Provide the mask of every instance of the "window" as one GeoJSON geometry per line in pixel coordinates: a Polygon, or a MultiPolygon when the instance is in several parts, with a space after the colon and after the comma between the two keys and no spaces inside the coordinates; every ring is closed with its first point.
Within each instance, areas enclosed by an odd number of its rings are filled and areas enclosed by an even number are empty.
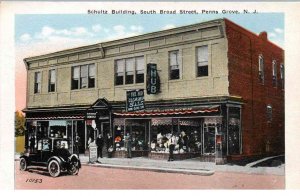
{"type": "Polygon", "coordinates": [[[267,121],[270,122],[272,121],[272,107],[269,103],[269,105],[267,105],[267,121]]]}
{"type": "Polygon", "coordinates": [[[76,66],[72,67],[72,83],[71,87],[73,91],[73,89],[94,88],[95,86],[95,65],[93,64],[89,64],[91,65],[86,65],[76,66]]]}
{"type": "Polygon", "coordinates": [[[170,74],[170,80],[179,79],[180,77],[179,59],[179,51],[172,51],[170,52],[169,53],[169,58],[170,74]]]}
{"type": "Polygon", "coordinates": [[[40,93],[41,91],[41,72],[35,72],[34,85],[34,93],[40,93]]]}
{"type": "Polygon", "coordinates": [[[115,63],[116,69],[115,67],[116,72],[115,73],[115,85],[131,84],[136,83],[144,83],[144,57],[135,57],[133,58],[132,58],[116,60],[115,63]]]}
{"type": "Polygon", "coordinates": [[[49,70],[49,75],[48,88],[48,92],[55,92],[56,77],[56,73],[55,69],[51,69],[53,70],[49,70]]]}
{"type": "Polygon", "coordinates": [[[264,84],[264,60],[262,55],[259,55],[259,79],[262,84],[264,84]]]}
{"type": "Polygon", "coordinates": [[[140,57],[136,58],[136,83],[144,83],[144,59],[143,57],[140,57]]]}
{"type": "Polygon", "coordinates": [[[280,67],[280,75],[281,83],[282,87],[280,88],[284,89],[284,64],[281,64],[280,67]]]}
{"type": "Polygon", "coordinates": [[[197,77],[209,76],[208,75],[208,46],[206,45],[207,46],[202,46],[197,48],[197,77]]]}
{"type": "Polygon", "coordinates": [[[273,60],[272,63],[272,81],[273,87],[277,87],[277,65],[276,60],[273,60]]]}

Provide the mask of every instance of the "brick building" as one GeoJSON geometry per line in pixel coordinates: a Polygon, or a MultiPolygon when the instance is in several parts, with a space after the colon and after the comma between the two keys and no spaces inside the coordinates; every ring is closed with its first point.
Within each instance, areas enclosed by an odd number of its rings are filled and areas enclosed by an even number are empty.
{"type": "Polygon", "coordinates": [[[229,159],[257,155],[284,153],[284,50],[268,41],[266,31],[257,35],[226,19],[218,19],[205,22],[113,41],[100,43],[24,59],[27,70],[27,105],[25,109],[27,124],[27,147],[30,137],[63,137],[70,138],[72,151],[76,136],[81,137],[80,153],[84,153],[88,148],[88,141],[93,139],[99,134],[103,134],[107,147],[115,157],[126,156],[126,134],[131,134],[133,156],[147,156],[151,158],[167,158],[169,149],[169,142],[173,134],[176,142],[175,153],[176,158],[180,159],[198,156],[206,160],[218,160],[214,158],[229,159]]]}

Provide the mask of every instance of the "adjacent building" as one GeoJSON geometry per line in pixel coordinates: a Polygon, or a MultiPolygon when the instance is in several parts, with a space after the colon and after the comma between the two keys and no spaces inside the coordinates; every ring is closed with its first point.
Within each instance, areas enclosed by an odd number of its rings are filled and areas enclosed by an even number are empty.
{"type": "Polygon", "coordinates": [[[284,153],[284,51],[268,40],[266,31],[257,35],[225,18],[210,21],[152,33],[70,49],[48,54],[24,59],[27,70],[27,105],[25,109],[27,126],[27,147],[31,137],[65,137],[70,139],[73,151],[75,144],[79,146],[79,153],[85,153],[89,142],[96,138],[98,134],[103,134],[108,151],[115,157],[126,157],[126,134],[131,134],[133,156],[147,156],[154,159],[168,158],[169,143],[172,133],[176,139],[175,156],[179,159],[188,158],[196,156],[209,161],[215,160],[216,156],[226,160],[266,154],[284,153]]]}

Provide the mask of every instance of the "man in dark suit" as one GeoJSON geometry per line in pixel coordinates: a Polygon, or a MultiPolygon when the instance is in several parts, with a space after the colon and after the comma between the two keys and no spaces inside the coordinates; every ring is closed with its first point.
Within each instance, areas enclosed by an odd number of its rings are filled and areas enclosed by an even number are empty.
{"type": "Polygon", "coordinates": [[[101,134],[99,134],[97,139],[96,140],[97,150],[98,154],[98,158],[101,157],[102,159],[102,151],[104,143],[104,142],[103,138],[101,134]]]}

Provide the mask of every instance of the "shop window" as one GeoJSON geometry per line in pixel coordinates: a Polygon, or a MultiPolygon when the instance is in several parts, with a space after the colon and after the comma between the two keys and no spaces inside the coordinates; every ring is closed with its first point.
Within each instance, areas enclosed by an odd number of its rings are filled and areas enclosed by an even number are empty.
{"type": "Polygon", "coordinates": [[[49,120],[50,133],[50,137],[61,138],[67,138],[67,121],[61,120],[51,120],[50,122],[49,120]]]}
{"type": "Polygon", "coordinates": [[[72,67],[72,87],[71,85],[72,90],[77,89],[90,88],[94,88],[95,86],[95,65],[93,64],[89,64],[91,65],[86,65],[76,66],[72,67]]]}
{"type": "Polygon", "coordinates": [[[215,153],[215,141],[216,127],[214,126],[205,125],[204,130],[204,154],[210,154],[210,155],[215,153]]]}
{"type": "Polygon", "coordinates": [[[48,88],[48,92],[55,92],[56,78],[56,70],[54,69],[50,70],[49,71],[49,81],[48,81],[49,83],[48,88]]]}
{"type": "Polygon", "coordinates": [[[136,58],[136,83],[144,83],[144,59],[143,57],[140,57],[136,58]]]}
{"type": "Polygon", "coordinates": [[[262,55],[259,55],[259,60],[258,58],[259,63],[258,61],[259,67],[259,71],[258,76],[259,74],[259,79],[260,83],[264,84],[264,59],[262,55]]]}
{"type": "Polygon", "coordinates": [[[131,84],[136,83],[144,83],[144,57],[133,57],[135,58],[131,58],[116,60],[115,63],[115,85],[131,84]]]}
{"type": "Polygon", "coordinates": [[[276,60],[273,60],[272,63],[272,83],[273,87],[277,87],[277,65],[276,60]]]}
{"type": "Polygon", "coordinates": [[[170,80],[179,79],[180,77],[180,73],[179,56],[179,51],[177,50],[178,51],[173,51],[169,52],[169,63],[170,77],[169,75],[170,80]]]}
{"type": "Polygon", "coordinates": [[[34,83],[34,93],[40,93],[41,91],[41,72],[35,72],[34,83]]]}
{"type": "Polygon", "coordinates": [[[281,88],[284,89],[284,64],[281,64],[280,67],[280,76],[281,84],[281,88]]]}
{"type": "Polygon", "coordinates": [[[119,126],[115,126],[114,131],[115,135],[114,139],[115,147],[116,151],[125,150],[124,141],[124,126],[118,125],[119,126]]]}
{"type": "Polygon", "coordinates": [[[206,45],[207,46],[202,46],[197,48],[197,77],[209,76],[208,75],[208,46],[206,45]]]}
{"type": "Polygon", "coordinates": [[[272,106],[271,105],[267,105],[267,113],[266,111],[267,115],[267,120],[268,122],[272,122],[272,106]]]}

